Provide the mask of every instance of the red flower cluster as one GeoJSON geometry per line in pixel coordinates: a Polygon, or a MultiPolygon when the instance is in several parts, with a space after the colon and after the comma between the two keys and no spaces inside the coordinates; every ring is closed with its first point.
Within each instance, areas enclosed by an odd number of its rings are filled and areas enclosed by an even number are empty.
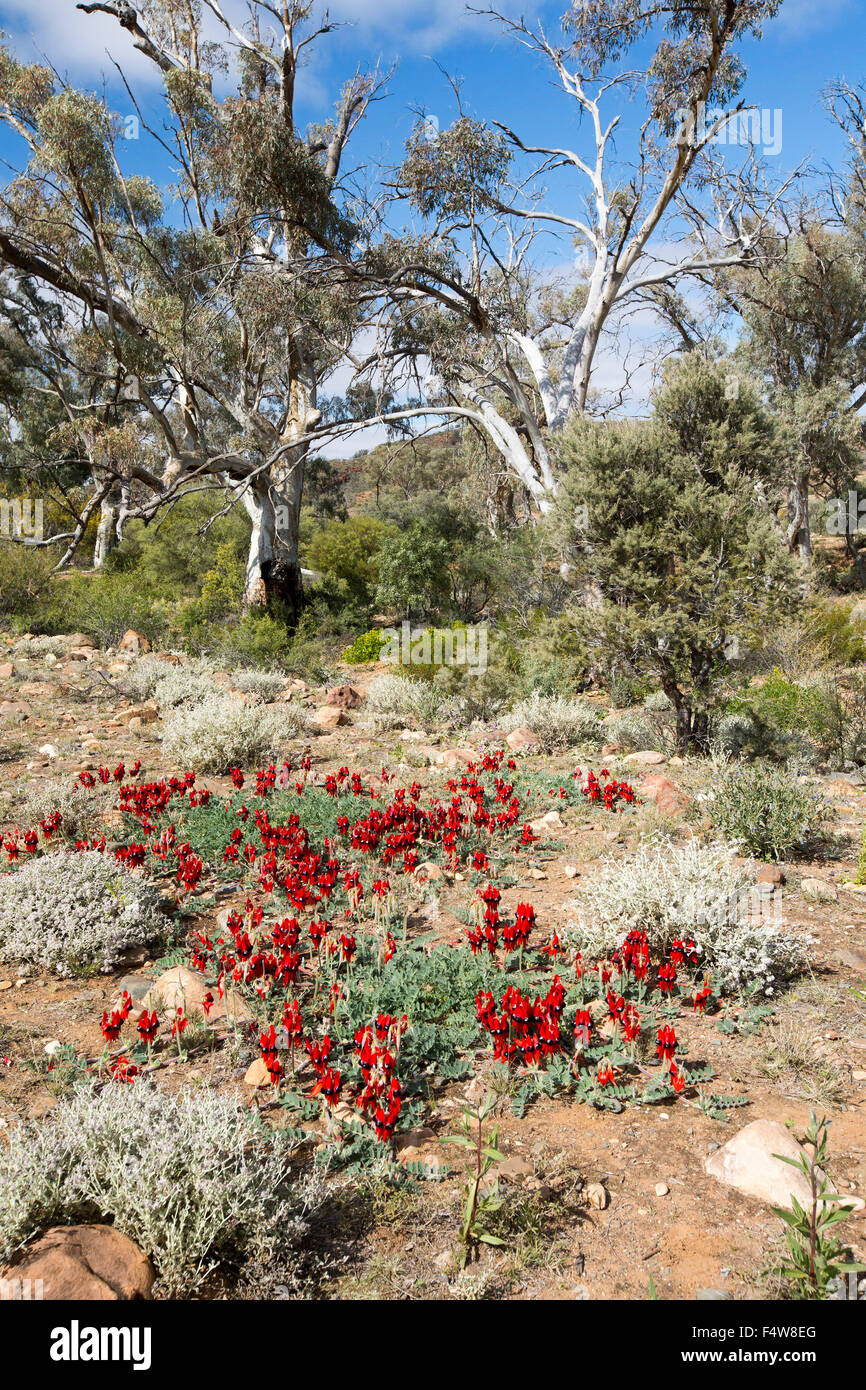
{"type": "Polygon", "coordinates": [[[495,1059],[509,1063],[520,1062],[527,1066],[538,1064],[542,1058],[559,1051],[561,1046],[560,1022],[565,1000],[565,990],[557,974],[544,1000],[536,996],[534,1001],[524,998],[515,986],[510,986],[502,996],[497,1013],[494,997],[490,991],[480,991],[476,998],[476,1017],[493,1038],[495,1059]]]}
{"type": "MultiPolygon", "coordinates": [[[[605,809],[612,812],[616,810],[620,803],[632,804],[637,800],[633,787],[625,781],[608,781],[603,784],[592,770],[587,772],[585,782],[581,783],[582,771],[578,767],[572,776],[578,781],[581,794],[592,804],[603,804],[605,809]]],[[[606,768],[601,770],[601,777],[607,778],[609,774],[606,768]]]]}
{"type": "Polygon", "coordinates": [[[401,1111],[401,1088],[396,1073],[399,1040],[408,1025],[406,1015],[397,1021],[387,1014],[380,1014],[374,1028],[368,1025],[355,1033],[355,1052],[365,1083],[356,1101],[357,1108],[367,1115],[371,1115],[377,1137],[383,1143],[391,1139],[401,1111]]]}

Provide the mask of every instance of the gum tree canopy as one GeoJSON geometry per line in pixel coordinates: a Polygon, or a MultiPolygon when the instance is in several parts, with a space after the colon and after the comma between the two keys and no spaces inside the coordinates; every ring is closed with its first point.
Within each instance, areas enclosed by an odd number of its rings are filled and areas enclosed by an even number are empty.
{"type": "Polygon", "coordinates": [[[340,93],[333,119],[313,130],[299,131],[295,117],[295,77],[308,49],[333,29],[325,17],[317,26],[311,3],[253,4],[251,23],[237,30],[214,0],[147,0],[138,11],[119,1],[77,7],[111,14],[163,76],[164,119],[156,129],[139,119],[177,174],[174,206],[167,209],[154,181],[128,171],[118,122],[102,98],[67,86],[50,67],[22,63],[0,48],[0,119],[23,140],[27,159],[0,196],[0,280],[14,300],[25,286],[39,286],[48,308],[35,332],[28,316],[28,344],[33,385],[62,403],[57,456],[88,460],[92,491],[65,540],[65,564],[97,509],[102,509],[98,550],[104,551],[129,517],[152,518],[183,489],[223,489],[216,506],[242,501],[252,521],[246,596],[251,605],[282,601],[291,615],[299,607],[298,518],[307,452],[337,428],[323,419],[320,389],[363,324],[363,306],[345,268],[360,232],[347,213],[348,195],[341,172],[347,141],[382,87],[378,74],[355,73],[340,93]],[[221,34],[218,43],[204,38],[203,17],[221,34]]]}
{"type": "Polygon", "coordinates": [[[422,222],[408,257],[407,239],[380,247],[381,269],[396,307],[395,342],[421,345],[433,365],[427,396],[440,402],[471,407],[508,470],[544,511],[558,488],[549,444],[573,416],[584,414],[600,338],[637,305],[689,278],[752,260],[758,232],[784,190],[770,191],[756,149],[754,115],[739,97],[746,73],[737,49],[777,13],[781,0],[575,0],[563,16],[558,44],[540,28],[484,10],[548,68],[565,98],[563,132],[532,142],[500,121],[487,126],[464,111],[446,131],[421,118],[395,178],[396,193],[422,222]],[[558,279],[533,269],[530,252],[541,232],[570,238],[581,259],[558,279]],[[645,93],[645,116],[637,129],[625,134],[619,122],[636,93],[645,93]],[[650,56],[643,71],[626,64],[634,51],[650,56]],[[566,130],[577,124],[583,143],[572,147],[566,130]]]}

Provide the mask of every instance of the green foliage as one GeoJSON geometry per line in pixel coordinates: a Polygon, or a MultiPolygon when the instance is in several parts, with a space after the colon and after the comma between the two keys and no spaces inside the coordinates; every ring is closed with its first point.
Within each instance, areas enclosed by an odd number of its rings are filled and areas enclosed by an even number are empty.
{"type": "Polygon", "coordinates": [[[789,1255],[779,1268],[779,1273],[792,1283],[794,1296],[803,1299],[826,1299],[831,1284],[846,1273],[864,1271],[865,1265],[846,1261],[844,1247],[831,1231],[852,1213],[839,1195],[831,1191],[826,1177],[821,1171],[827,1161],[830,1122],[825,1116],[819,1121],[813,1110],[806,1136],[807,1150],[796,1159],[781,1155],[773,1156],[796,1169],[806,1177],[811,1191],[811,1201],[805,1209],[792,1194],[792,1211],[776,1206],[772,1210],[786,1224],[785,1234],[789,1255]]]}
{"type": "Polygon", "coordinates": [[[494,1163],[504,1161],[506,1156],[498,1150],[498,1127],[493,1130],[492,1138],[485,1140],[483,1130],[484,1122],[496,1105],[496,1097],[490,1092],[485,1099],[475,1108],[467,1106],[462,1114],[466,1134],[443,1137],[439,1142],[461,1146],[471,1151],[474,1160],[467,1169],[468,1181],[464,1188],[464,1206],[460,1237],[463,1248],[461,1255],[461,1267],[465,1267],[471,1253],[480,1243],[496,1246],[504,1245],[502,1238],[488,1231],[488,1221],[502,1206],[498,1177],[485,1182],[494,1163]]]}
{"type": "Polygon", "coordinates": [[[245,584],[246,570],[244,559],[235,543],[229,539],[217,544],[213,567],[206,572],[202,581],[201,596],[203,603],[213,612],[226,612],[238,607],[243,597],[245,584]]]}
{"type": "Polygon", "coordinates": [[[381,629],[373,629],[358,636],[351,645],[342,652],[342,660],[349,664],[363,664],[378,661],[383,641],[381,629]]]}
{"type": "Polygon", "coordinates": [[[47,549],[33,550],[13,542],[0,539],[0,620],[16,617],[22,626],[29,626],[43,607],[51,570],[57,559],[47,549]]]}
{"type": "Polygon", "coordinates": [[[438,610],[446,601],[449,593],[449,546],[443,537],[430,534],[419,522],[414,522],[405,532],[387,540],[379,551],[379,582],[376,595],[378,603],[409,617],[413,612],[428,613],[438,610]]]}
{"type": "Polygon", "coordinates": [[[75,572],[61,578],[52,590],[51,603],[41,615],[40,629],[61,632],[81,631],[92,636],[103,646],[115,645],[130,627],[156,643],[165,635],[168,626],[165,611],[159,608],[135,575],[123,572],[93,576],[75,572]]]}
{"type": "Polygon", "coordinates": [[[862,617],[854,615],[854,600],[839,602],[817,602],[809,616],[807,625],[809,637],[816,642],[822,654],[828,660],[847,666],[866,660],[866,624],[862,617]]]}
{"type": "Polygon", "coordinates": [[[245,560],[249,527],[243,507],[235,507],[225,516],[211,521],[220,499],[217,493],[191,492],[182,496],[176,505],[162,515],[158,522],[147,525],[140,521],[132,521],[125,527],[123,542],[109,557],[108,570],[133,574],[137,583],[156,598],[172,600],[185,593],[196,593],[205,585],[218,592],[220,588],[220,570],[230,575],[229,588],[237,585],[238,563],[245,560]]]}
{"type": "Polygon", "coordinates": [[[429,125],[424,120],[416,126],[407,142],[405,160],[398,173],[398,179],[421,215],[462,216],[472,208],[494,205],[498,190],[510,166],[511,154],[507,137],[466,116],[461,116],[450,128],[436,132],[432,139],[429,125]]]}
{"type": "Polygon", "coordinates": [[[735,402],[725,396],[726,371],[694,353],[668,368],[662,390],[655,396],[655,416],[649,424],[578,422],[566,433],[560,449],[566,468],[552,530],[573,568],[573,578],[601,601],[583,608],[579,621],[591,648],[609,663],[612,655],[661,686],[676,708],[678,745],[706,747],[709,719],[732,675],[729,661],[732,639],[749,639],[795,595],[793,562],[779,544],[771,519],[755,503],[755,477],[771,474],[777,457],[772,425],[755,398],[742,388],[735,402]]]}
{"type": "Polygon", "coordinates": [[[803,849],[819,835],[828,818],[827,804],[819,793],[799,785],[788,771],[757,762],[750,766],[727,769],[718,778],[711,810],[713,825],[726,838],[741,844],[745,852],[758,858],[779,860],[803,849]]]}
{"type": "Polygon", "coordinates": [[[827,692],[818,685],[805,685],[788,678],[777,668],[761,685],[737,694],[726,702],[725,714],[744,716],[750,721],[750,727],[743,732],[743,750],[752,754],[779,758],[804,749],[808,740],[817,747],[826,744],[833,714],[832,702],[827,692]]]}
{"type": "Polygon", "coordinates": [[[306,556],[308,564],[322,575],[344,581],[352,597],[368,602],[371,598],[378,579],[377,558],[385,542],[395,535],[394,529],[378,518],[367,516],[357,516],[342,520],[333,520],[312,535],[307,547],[306,556]]]}

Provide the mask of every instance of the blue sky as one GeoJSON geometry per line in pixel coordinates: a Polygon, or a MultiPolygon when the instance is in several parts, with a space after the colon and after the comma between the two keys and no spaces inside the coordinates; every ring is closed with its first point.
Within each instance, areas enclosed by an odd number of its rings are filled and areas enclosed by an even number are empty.
{"type": "MultiPolygon", "coordinates": [[[[386,100],[375,106],[354,141],[349,163],[396,161],[420,106],[446,126],[455,116],[454,99],[441,69],[463,80],[463,101],[470,113],[486,120],[502,119],[529,143],[567,145],[589,154],[588,133],[578,126],[574,104],[556,90],[544,61],[524,51],[489,20],[467,14],[463,0],[329,0],[330,18],[350,21],[348,26],[318,43],[299,87],[301,119],[316,121],[328,116],[341,86],[357,67],[397,65],[386,100]]],[[[844,77],[854,85],[866,78],[866,0],[784,0],[779,16],[767,26],[763,40],[750,43],[744,52],[749,74],[743,96],[757,107],[781,114],[781,150],[769,159],[772,171],[782,176],[803,162],[840,168],[846,157],[845,142],[822,108],[822,91],[828,82],[844,77]]],[[[70,81],[94,90],[105,83],[111,105],[122,115],[133,109],[107,53],[121,64],[143,107],[158,125],[162,117],[159,72],[133,49],[130,37],[109,17],[77,12],[74,0],[0,0],[0,23],[20,57],[47,56],[70,81]]],[[[164,154],[145,134],[125,144],[122,161],[125,171],[147,173],[163,186],[171,180],[164,154]]],[[[510,15],[542,20],[552,34],[566,0],[499,0],[499,8],[510,15]]],[[[559,211],[580,215],[585,188],[564,178],[550,189],[549,205],[559,211]]],[[[617,150],[628,159],[632,134],[644,114],[639,96],[622,114],[617,150]]],[[[574,254],[568,242],[545,241],[538,257],[547,267],[571,266],[574,254]]],[[[0,158],[21,161],[20,141],[0,131],[0,158]]],[[[247,10],[241,0],[221,0],[227,16],[241,24],[247,10]]],[[[620,369],[612,365],[604,384],[615,389],[620,369]]],[[[615,92],[603,115],[620,109],[620,97],[615,92]]]]}
{"type": "MultiPolygon", "coordinates": [[[[395,157],[412,120],[411,107],[422,104],[445,125],[453,115],[453,100],[437,64],[464,79],[465,101],[474,114],[507,122],[530,140],[581,141],[567,100],[555,92],[541,63],[521,50],[486,19],[467,17],[462,0],[329,0],[331,17],[351,21],[352,26],[323,41],[304,79],[304,113],[315,120],[327,112],[343,78],[359,63],[366,67],[380,58],[385,67],[398,62],[388,101],[376,108],[356,149],[356,157],[395,157]]],[[[827,81],[841,76],[857,82],[866,76],[862,35],[866,27],[866,3],[861,0],[784,0],[779,17],[768,25],[764,39],[746,49],[749,78],[746,96],[759,107],[782,111],[782,150],[774,162],[788,170],[804,159],[840,161],[844,147],[821,108],[821,90],[827,81]]],[[[104,74],[113,103],[123,112],[131,107],[105,51],[123,65],[137,90],[152,108],[158,91],[157,73],[134,49],[128,36],[107,16],[87,16],[76,10],[74,0],[0,0],[0,24],[21,56],[47,55],[70,79],[91,87],[100,86],[104,74]]],[[[531,0],[503,0],[501,7],[508,13],[540,16],[552,29],[564,0],[533,4],[531,0]]],[[[164,173],[149,142],[142,141],[139,150],[128,150],[132,163],[149,168],[160,182],[164,173]]],[[[226,13],[238,20],[246,8],[236,0],[225,0],[226,13]]],[[[624,117],[621,147],[626,150],[629,118],[624,117]]],[[[7,138],[0,147],[7,155],[13,149],[7,138]]]]}

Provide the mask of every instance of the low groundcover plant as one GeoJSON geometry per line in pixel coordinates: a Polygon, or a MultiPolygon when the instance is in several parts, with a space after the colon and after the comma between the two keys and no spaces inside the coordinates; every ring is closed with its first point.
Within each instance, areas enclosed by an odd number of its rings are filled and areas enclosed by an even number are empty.
{"type": "Polygon", "coordinates": [[[84,974],[94,970],[109,972],[117,967],[126,951],[156,942],[165,933],[166,919],[160,909],[160,896],[155,887],[96,850],[73,853],[60,850],[36,857],[12,872],[0,874],[0,959],[25,963],[61,976],[84,974]]]}
{"type": "Polygon", "coordinates": [[[295,1141],[292,1131],[273,1132],[235,1099],[207,1090],[167,1095],[145,1080],[130,1086],[111,1084],[101,1090],[87,1087],[59,1103],[46,1120],[11,1130],[0,1168],[0,1259],[6,1260],[46,1226],[89,1220],[111,1221],[153,1260],[163,1292],[171,1297],[194,1291],[221,1260],[269,1262],[297,1245],[317,1200],[315,1180],[293,1177],[289,1165],[295,1141]]]}

